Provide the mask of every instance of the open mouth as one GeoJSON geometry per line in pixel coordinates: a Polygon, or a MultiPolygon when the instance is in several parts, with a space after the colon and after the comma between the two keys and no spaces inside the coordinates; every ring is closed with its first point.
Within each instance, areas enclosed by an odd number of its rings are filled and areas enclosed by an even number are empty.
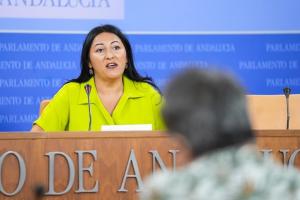
{"type": "Polygon", "coordinates": [[[118,65],[115,63],[108,63],[106,66],[106,68],[111,69],[113,69],[117,67],[118,65]]]}

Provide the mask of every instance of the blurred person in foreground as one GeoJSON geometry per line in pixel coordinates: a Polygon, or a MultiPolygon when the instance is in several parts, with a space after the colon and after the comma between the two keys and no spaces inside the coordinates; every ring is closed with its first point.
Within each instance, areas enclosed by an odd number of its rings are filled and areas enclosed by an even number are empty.
{"type": "Polygon", "coordinates": [[[176,171],[159,172],[146,180],[145,189],[141,196],[141,200],[241,200],[246,199],[265,200],[300,199],[300,176],[295,169],[287,170],[270,159],[266,160],[256,151],[255,142],[248,117],[245,96],[242,87],[228,75],[217,71],[192,68],[177,76],[168,86],[165,95],[166,104],[163,110],[163,115],[166,125],[170,132],[183,138],[191,150],[193,159],[184,167],[176,171]]]}
{"type": "Polygon", "coordinates": [[[141,76],[138,72],[135,67],[132,50],[130,43],[126,36],[122,33],[120,29],[112,25],[107,24],[93,28],[87,35],[83,44],[81,55],[81,71],[78,77],[67,82],[63,86],[55,95],[43,111],[37,120],[33,122],[32,131],[100,131],[104,125],[151,124],[153,130],[163,130],[164,126],[160,114],[160,110],[162,99],[159,90],[150,77],[141,76]]]}

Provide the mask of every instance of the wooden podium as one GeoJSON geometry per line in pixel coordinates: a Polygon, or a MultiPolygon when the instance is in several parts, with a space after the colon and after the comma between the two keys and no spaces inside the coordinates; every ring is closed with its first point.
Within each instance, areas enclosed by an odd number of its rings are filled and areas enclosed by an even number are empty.
{"type": "Polygon", "coordinates": [[[256,135],[256,141],[257,149],[267,157],[271,156],[280,163],[285,166],[294,166],[300,169],[300,130],[263,130],[259,131],[255,131],[256,135]]]}
{"type": "Polygon", "coordinates": [[[138,192],[143,189],[143,184],[142,179],[156,171],[162,168],[175,168],[181,165],[186,157],[182,147],[178,141],[170,138],[167,134],[155,132],[82,132],[44,133],[22,133],[0,133],[0,168],[2,173],[0,185],[1,192],[0,199],[24,200],[45,199],[53,200],[58,199],[98,200],[103,199],[107,200],[122,199],[137,200],[138,192]],[[37,198],[34,191],[38,189],[42,191],[42,187],[46,193],[42,198],[37,198]]]}
{"type": "MultiPolygon", "coordinates": [[[[54,200],[58,199],[97,200],[102,199],[117,200],[133,200],[138,199],[138,192],[143,189],[143,180],[154,171],[167,168],[175,168],[187,162],[188,154],[180,142],[163,133],[153,132],[107,132],[77,133],[73,132],[55,133],[22,133],[0,133],[0,169],[1,173],[0,188],[0,200],[28,200],[41,199],[54,200]],[[36,197],[34,190],[43,188],[46,194],[42,197],[36,197]]],[[[265,156],[272,156],[285,165],[293,165],[300,166],[298,155],[300,148],[300,130],[287,131],[283,130],[265,130],[256,132],[257,150],[263,152],[265,156]]]]}

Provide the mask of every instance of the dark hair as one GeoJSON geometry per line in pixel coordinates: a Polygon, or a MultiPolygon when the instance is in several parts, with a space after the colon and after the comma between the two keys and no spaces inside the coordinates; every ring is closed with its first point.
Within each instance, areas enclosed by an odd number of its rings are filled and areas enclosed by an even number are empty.
{"type": "Polygon", "coordinates": [[[253,137],[248,116],[245,97],[242,87],[238,84],[227,74],[215,71],[199,69],[199,66],[194,67],[187,70],[173,79],[168,86],[165,94],[166,102],[162,112],[166,124],[170,131],[176,133],[183,135],[192,149],[192,153],[196,156],[219,148],[241,144],[245,142],[253,137]]]}
{"type": "Polygon", "coordinates": [[[90,49],[93,41],[96,36],[104,32],[112,33],[119,37],[125,47],[127,59],[128,63],[127,62],[127,67],[124,72],[124,75],[130,79],[134,81],[141,82],[145,82],[151,85],[156,89],[159,91],[158,87],[156,86],[151,77],[146,76],[144,77],[139,74],[136,69],[134,63],[132,49],[128,39],[127,38],[121,31],[120,29],[112,25],[104,25],[93,28],[87,35],[83,44],[81,55],[81,71],[79,77],[75,79],[73,79],[67,82],[75,82],[82,83],[88,81],[93,75],[89,75],[89,64],[90,60],[89,55],[90,49]]]}

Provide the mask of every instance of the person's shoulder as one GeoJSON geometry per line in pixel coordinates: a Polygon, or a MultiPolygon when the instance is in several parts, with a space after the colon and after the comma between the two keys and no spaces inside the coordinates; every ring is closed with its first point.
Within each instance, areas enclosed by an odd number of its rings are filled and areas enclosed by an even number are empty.
{"type": "Polygon", "coordinates": [[[138,82],[137,85],[138,85],[137,87],[139,92],[143,93],[143,95],[151,99],[152,103],[156,105],[161,105],[161,104],[163,101],[163,97],[159,91],[150,84],[145,82],[138,82]]]}
{"type": "Polygon", "coordinates": [[[68,82],[63,85],[62,86],[58,91],[55,96],[62,96],[69,95],[67,96],[73,95],[78,92],[80,91],[80,85],[82,84],[75,82],[68,82]]]}
{"type": "Polygon", "coordinates": [[[81,84],[82,83],[72,82],[68,82],[64,84],[62,88],[63,89],[79,89],[81,84]]]}
{"type": "Polygon", "coordinates": [[[151,84],[144,82],[136,82],[136,84],[138,88],[139,89],[144,91],[145,92],[146,92],[150,94],[155,94],[153,93],[157,94],[158,92],[151,84]]]}
{"type": "Polygon", "coordinates": [[[150,176],[146,178],[145,183],[145,187],[143,191],[140,195],[141,199],[154,199],[154,197],[160,199],[161,199],[161,196],[165,196],[163,194],[169,190],[170,190],[170,187],[169,186],[174,182],[173,177],[173,173],[172,173],[169,171],[163,171],[165,172],[159,171],[161,172],[157,172],[150,176]]]}
{"type": "Polygon", "coordinates": [[[156,95],[160,96],[160,94],[157,89],[156,89],[150,84],[146,82],[140,82],[132,80],[126,77],[125,78],[125,84],[127,84],[127,86],[124,86],[130,89],[128,90],[133,91],[138,93],[142,93],[144,95],[151,96],[156,95]]]}
{"type": "Polygon", "coordinates": [[[186,168],[181,168],[183,169],[177,169],[177,171],[175,172],[170,170],[162,171],[156,173],[149,177],[145,180],[145,188],[142,194],[141,195],[142,199],[168,199],[188,199],[189,194],[193,193],[192,192],[193,187],[192,186],[195,182],[195,177],[192,177],[191,175],[186,168]],[[187,186],[191,186],[191,187],[187,187],[187,186]]]}
{"type": "Polygon", "coordinates": [[[62,90],[70,92],[74,92],[80,90],[82,84],[81,83],[73,82],[68,82],[66,83],[62,86],[60,90],[62,90]]]}

